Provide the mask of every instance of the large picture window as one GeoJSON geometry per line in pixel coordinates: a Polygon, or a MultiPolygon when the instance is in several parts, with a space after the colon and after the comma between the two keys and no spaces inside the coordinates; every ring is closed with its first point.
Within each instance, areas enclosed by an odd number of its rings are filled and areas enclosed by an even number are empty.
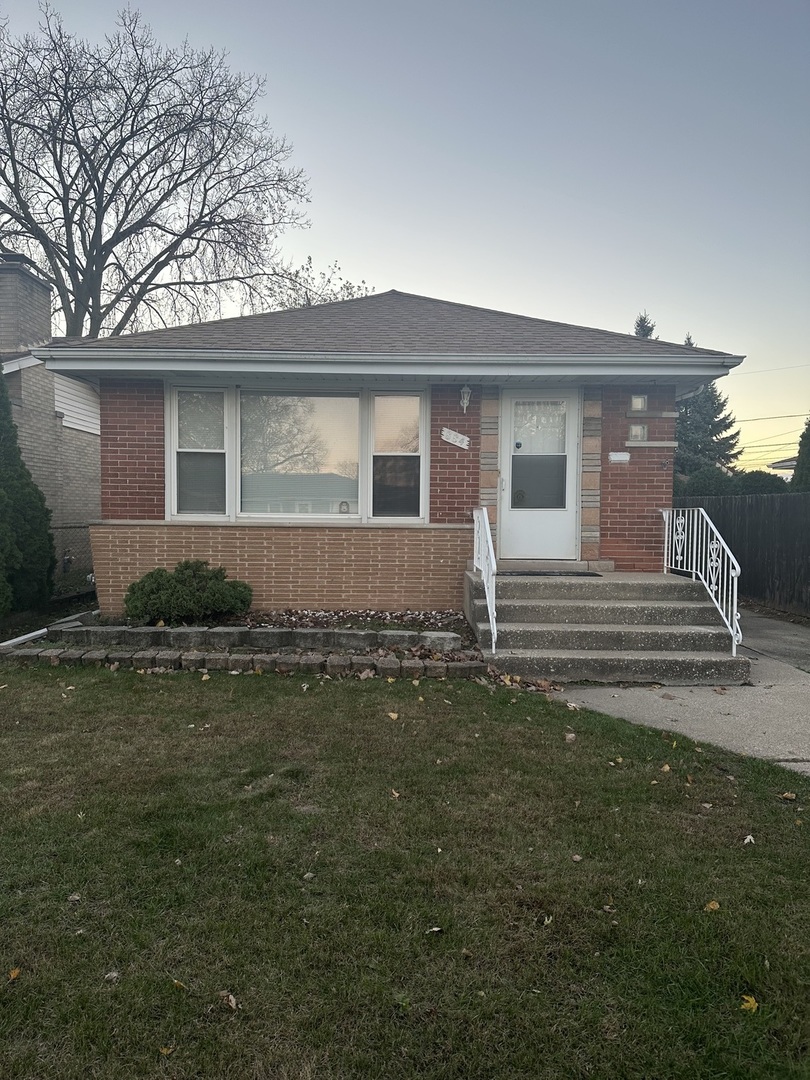
{"type": "Polygon", "coordinates": [[[282,393],[261,389],[177,389],[172,396],[173,419],[174,490],[171,511],[176,515],[225,516],[232,520],[242,516],[310,517],[359,520],[425,517],[424,479],[425,397],[417,393],[282,393]]]}
{"type": "Polygon", "coordinates": [[[358,514],[359,461],[359,397],[321,397],[242,392],[240,396],[240,439],[241,513],[307,514],[358,514]]]}

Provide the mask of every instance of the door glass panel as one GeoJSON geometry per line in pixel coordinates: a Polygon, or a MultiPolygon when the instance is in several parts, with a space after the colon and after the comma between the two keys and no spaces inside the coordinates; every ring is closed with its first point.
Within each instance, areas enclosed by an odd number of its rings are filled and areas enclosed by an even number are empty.
{"type": "Polygon", "coordinates": [[[513,454],[512,459],[512,475],[511,510],[531,509],[565,509],[566,465],[566,455],[525,455],[513,454]]]}
{"type": "Polygon", "coordinates": [[[566,402],[558,400],[520,400],[514,402],[514,438],[513,453],[531,455],[565,453],[566,422],[566,402]]]}

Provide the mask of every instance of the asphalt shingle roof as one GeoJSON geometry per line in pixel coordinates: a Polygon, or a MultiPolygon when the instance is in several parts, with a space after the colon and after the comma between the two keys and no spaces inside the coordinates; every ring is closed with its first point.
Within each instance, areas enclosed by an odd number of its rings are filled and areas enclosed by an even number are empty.
{"type": "Polygon", "coordinates": [[[347,354],[524,355],[668,355],[725,357],[730,354],[502,312],[392,290],[382,293],[345,301],[87,341],[64,341],[64,347],[168,350],[233,350],[237,352],[294,352],[347,354]]]}

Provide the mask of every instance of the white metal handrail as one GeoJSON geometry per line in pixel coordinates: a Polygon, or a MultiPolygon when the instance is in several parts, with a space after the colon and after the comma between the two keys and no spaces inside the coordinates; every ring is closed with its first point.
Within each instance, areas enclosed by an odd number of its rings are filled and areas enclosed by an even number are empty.
{"type": "Polygon", "coordinates": [[[710,518],[702,507],[668,508],[662,510],[665,524],[664,572],[677,571],[688,573],[702,582],[718,610],[732,638],[732,655],[736,656],[737,646],[742,640],[737,599],[737,590],[740,567],[732,552],[710,518]]]}
{"type": "Polygon", "coordinates": [[[474,528],[474,568],[481,573],[487,605],[491,637],[491,647],[493,655],[495,654],[497,634],[495,598],[495,588],[497,568],[487,509],[483,507],[477,507],[473,510],[474,528]]]}

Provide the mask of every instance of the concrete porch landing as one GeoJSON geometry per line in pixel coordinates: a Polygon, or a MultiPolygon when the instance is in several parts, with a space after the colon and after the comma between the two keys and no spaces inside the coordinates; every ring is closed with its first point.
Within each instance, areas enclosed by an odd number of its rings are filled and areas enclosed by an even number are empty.
{"type": "MultiPolygon", "coordinates": [[[[496,665],[504,672],[567,682],[656,683],[675,685],[739,684],[750,680],[750,662],[745,656],[731,656],[731,638],[701,583],[672,575],[610,572],[601,577],[569,576],[556,570],[560,576],[498,576],[496,582],[497,640],[496,665]]],[[[491,638],[482,581],[477,573],[468,571],[465,582],[465,612],[484,650],[490,650],[491,638]]],[[[542,570],[555,572],[549,564],[543,564],[542,570]]]]}

